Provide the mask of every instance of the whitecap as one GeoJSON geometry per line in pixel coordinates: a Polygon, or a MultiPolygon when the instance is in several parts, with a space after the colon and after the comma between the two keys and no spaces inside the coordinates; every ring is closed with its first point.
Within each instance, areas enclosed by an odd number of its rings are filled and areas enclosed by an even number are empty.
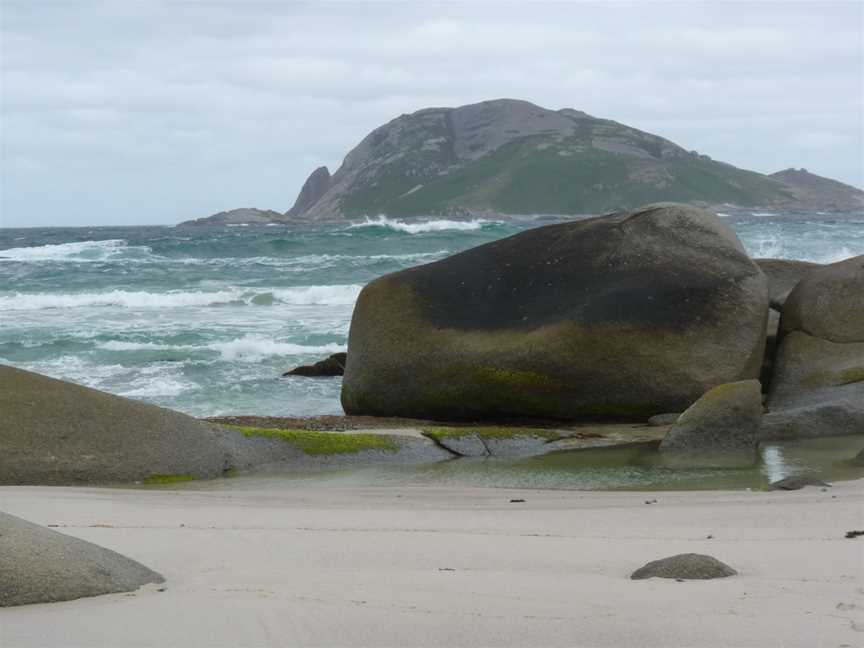
{"type": "Polygon", "coordinates": [[[0,251],[0,261],[37,262],[43,261],[88,262],[101,261],[128,252],[141,252],[150,253],[151,249],[146,246],[129,246],[126,240],[120,239],[76,242],[38,246],[13,248],[0,251]]]}
{"type": "Polygon", "coordinates": [[[778,215],[776,213],[768,212],[751,212],[751,215],[755,217],[770,217],[778,215]]]}
{"type": "Polygon", "coordinates": [[[442,219],[438,220],[430,220],[413,222],[409,223],[392,219],[380,214],[375,220],[368,217],[364,222],[350,225],[349,229],[373,227],[378,227],[410,234],[414,234],[441,231],[454,230],[467,231],[478,230],[487,225],[500,224],[500,221],[494,221],[483,219],[479,219],[464,221],[442,219]]]}
{"type": "Polygon", "coordinates": [[[325,286],[302,286],[290,288],[280,288],[234,289],[208,292],[204,291],[170,291],[162,293],[118,290],[96,293],[15,293],[0,295],[0,312],[93,307],[114,307],[134,309],[197,307],[228,305],[266,305],[275,302],[292,305],[352,305],[363,286],[352,284],[325,286]]]}
{"type": "Polygon", "coordinates": [[[245,336],[234,340],[209,344],[206,348],[218,351],[223,359],[228,361],[254,362],[270,356],[280,356],[314,354],[328,354],[346,351],[346,346],[339,344],[331,344],[316,346],[308,346],[284,342],[277,342],[270,339],[258,336],[245,336]]]}

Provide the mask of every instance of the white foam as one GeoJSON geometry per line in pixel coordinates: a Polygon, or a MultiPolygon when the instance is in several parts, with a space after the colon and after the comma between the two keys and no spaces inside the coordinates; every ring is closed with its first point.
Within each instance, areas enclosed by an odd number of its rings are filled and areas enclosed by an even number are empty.
{"type": "Polygon", "coordinates": [[[314,354],[330,354],[347,350],[344,345],[332,344],[317,346],[307,346],[290,343],[278,342],[259,336],[246,336],[231,341],[209,344],[206,348],[218,351],[224,360],[229,361],[255,362],[269,356],[280,356],[314,354]]]}
{"type": "Polygon", "coordinates": [[[768,212],[751,212],[751,215],[755,217],[769,217],[778,215],[776,213],[768,212]]]}
{"type": "Polygon", "coordinates": [[[500,222],[481,219],[467,221],[447,220],[448,219],[420,221],[408,223],[396,220],[392,220],[382,214],[375,219],[366,218],[364,222],[351,225],[351,229],[371,227],[379,227],[411,234],[451,230],[464,231],[479,230],[485,225],[496,224],[500,222]]]}
{"type": "Polygon", "coordinates": [[[120,239],[97,241],[88,241],[30,247],[13,248],[0,251],[0,261],[15,261],[24,262],[47,261],[89,262],[104,260],[128,250],[140,250],[150,253],[150,248],[146,246],[135,246],[129,247],[127,241],[120,239]]]}
{"type": "Polygon", "coordinates": [[[363,286],[353,284],[328,286],[304,286],[289,288],[234,289],[208,292],[202,291],[171,291],[163,293],[117,290],[98,293],[15,293],[0,295],[0,312],[95,307],[113,307],[137,309],[216,306],[229,304],[246,305],[265,305],[276,302],[294,305],[352,305],[363,286]]]}

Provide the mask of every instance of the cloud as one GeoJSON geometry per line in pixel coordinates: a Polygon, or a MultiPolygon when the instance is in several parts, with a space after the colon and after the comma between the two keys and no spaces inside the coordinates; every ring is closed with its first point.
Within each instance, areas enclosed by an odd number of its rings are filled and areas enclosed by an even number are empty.
{"type": "Polygon", "coordinates": [[[240,205],[287,210],[310,170],[323,163],[334,169],[348,151],[372,129],[402,113],[430,106],[457,105],[498,97],[523,98],[551,108],[573,107],[656,133],[722,160],[767,173],[793,165],[861,185],[863,65],[862,6],[857,3],[605,3],[188,3],[186,2],[5,3],[2,24],[2,144],[0,162],[4,188],[0,224],[171,223],[240,205]]]}

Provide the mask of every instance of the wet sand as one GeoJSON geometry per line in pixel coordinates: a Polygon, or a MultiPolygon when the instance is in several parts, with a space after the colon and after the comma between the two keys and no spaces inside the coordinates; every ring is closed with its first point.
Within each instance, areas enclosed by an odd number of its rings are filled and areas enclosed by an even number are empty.
{"type": "Polygon", "coordinates": [[[231,646],[638,646],[833,647],[861,645],[864,635],[864,538],[844,539],[847,530],[864,529],[864,480],[793,492],[598,492],[420,487],[335,488],[305,484],[265,489],[245,480],[243,489],[152,490],[33,487],[0,487],[0,509],[123,553],[166,576],[165,592],[153,586],[135,593],[0,610],[0,643],[5,648],[24,646],[231,646]],[[706,582],[630,581],[629,574],[646,562],[680,552],[709,553],[740,571],[738,577],[706,582]]]}

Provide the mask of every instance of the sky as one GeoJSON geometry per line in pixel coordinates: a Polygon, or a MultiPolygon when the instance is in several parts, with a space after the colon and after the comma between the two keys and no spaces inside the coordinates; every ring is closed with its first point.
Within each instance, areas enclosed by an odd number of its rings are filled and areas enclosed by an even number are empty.
{"type": "Polygon", "coordinates": [[[651,132],[717,159],[764,173],[798,167],[862,187],[864,179],[864,2],[540,2],[209,2],[0,0],[0,227],[31,226],[170,224],[241,206],[287,211],[308,174],[321,164],[335,171],[344,156],[371,130],[397,116],[430,106],[455,106],[501,97],[524,99],[551,109],[571,107],[651,132]]]}

